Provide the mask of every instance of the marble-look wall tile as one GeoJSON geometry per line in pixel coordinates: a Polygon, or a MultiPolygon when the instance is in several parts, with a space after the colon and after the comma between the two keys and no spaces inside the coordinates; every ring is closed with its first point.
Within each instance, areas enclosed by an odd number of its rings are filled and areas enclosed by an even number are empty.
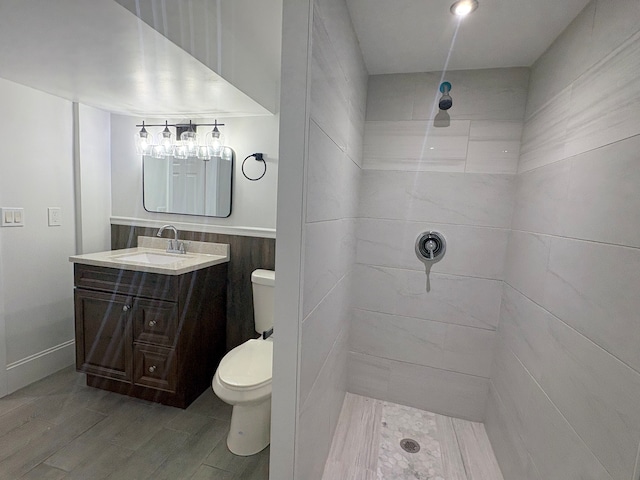
{"type": "MultiPolygon", "coordinates": [[[[352,161],[360,167],[362,167],[364,162],[363,155],[363,143],[365,123],[365,117],[364,104],[350,97],[349,104],[349,122],[347,136],[347,145],[346,154],[352,161]]],[[[362,86],[366,89],[366,83],[362,86]]]]}
{"type": "Polygon", "coordinates": [[[612,480],[611,476],[593,454],[554,405],[512,352],[501,344],[496,350],[493,368],[495,373],[492,377],[492,381],[510,419],[510,423],[522,439],[524,444],[540,474],[546,480],[612,480]]]}
{"type": "Polygon", "coordinates": [[[465,172],[478,173],[497,173],[516,174],[520,152],[520,147],[523,125],[523,121],[499,121],[475,120],[471,122],[465,172]]]}
{"type": "Polygon", "coordinates": [[[466,174],[427,172],[390,172],[363,170],[360,200],[360,217],[373,218],[381,218],[506,228],[510,227],[515,189],[513,175],[482,174],[466,174]]]}
{"type": "Polygon", "coordinates": [[[366,112],[366,121],[407,121],[413,119],[413,106],[415,86],[421,74],[385,74],[383,75],[373,75],[369,76],[366,112]]]}
{"type": "Polygon", "coordinates": [[[439,171],[464,172],[470,124],[470,121],[458,121],[452,120],[449,128],[435,128],[431,122],[413,121],[367,121],[365,125],[365,131],[363,152],[365,168],[372,169],[410,171],[439,171]]]}
{"type": "Polygon", "coordinates": [[[345,0],[314,0],[314,15],[322,18],[332,46],[340,66],[349,83],[356,88],[351,91],[351,99],[357,98],[364,111],[366,99],[366,86],[368,75],[357,38],[345,0]]]}
{"type": "Polygon", "coordinates": [[[592,32],[596,8],[596,1],[591,1],[535,63],[532,68],[526,110],[526,118],[528,119],[553,97],[557,95],[569,85],[591,65],[592,32]]]}
{"type": "Polygon", "coordinates": [[[356,213],[360,168],[353,162],[344,153],[316,123],[311,120],[309,132],[309,157],[307,177],[307,189],[306,222],[313,222],[338,219],[348,217],[354,217],[356,213]]]}
{"type": "Polygon", "coordinates": [[[490,384],[485,417],[485,428],[505,480],[543,480],[531,458],[519,434],[514,428],[515,422],[510,419],[510,414],[499,397],[494,386],[490,384]]]}
{"type": "Polygon", "coordinates": [[[571,85],[556,95],[546,103],[533,115],[526,121],[522,137],[521,154],[518,167],[518,172],[525,172],[561,160],[565,157],[565,145],[567,128],[571,103],[571,85]]]}
{"type": "Polygon", "coordinates": [[[309,135],[306,145],[304,198],[305,210],[302,257],[300,358],[298,376],[298,412],[296,420],[295,459],[294,477],[311,480],[320,479],[347,388],[348,328],[351,313],[350,274],[355,261],[354,220],[358,206],[366,98],[367,73],[344,0],[315,0],[314,4],[311,38],[311,69],[307,92],[309,99],[309,135]]]}
{"type": "Polygon", "coordinates": [[[334,286],[351,270],[355,256],[355,240],[353,224],[354,219],[343,219],[334,221],[307,223],[304,227],[304,246],[306,254],[304,260],[303,313],[303,319],[307,316],[334,286]]]}
{"type": "Polygon", "coordinates": [[[640,2],[637,0],[596,0],[596,9],[593,26],[591,47],[589,50],[591,57],[592,63],[595,63],[603,58],[634,34],[640,30],[640,2]]]}
{"type": "Polygon", "coordinates": [[[349,353],[349,379],[348,388],[349,392],[402,404],[445,415],[476,421],[483,421],[489,379],[425,366],[396,361],[354,352],[349,353]]]}
{"type": "Polygon", "coordinates": [[[454,100],[453,108],[448,112],[453,120],[512,120],[521,121],[524,116],[529,75],[529,68],[503,68],[445,72],[444,78],[442,72],[434,72],[403,74],[372,75],[369,79],[369,97],[367,101],[367,121],[420,120],[432,120],[439,111],[438,102],[441,95],[439,85],[444,80],[449,81],[452,85],[451,95],[454,100]]]}
{"type": "Polygon", "coordinates": [[[493,352],[495,332],[487,330],[419,319],[385,314],[355,309],[351,324],[351,350],[357,352],[389,359],[489,378],[493,352]]]}
{"type": "Polygon", "coordinates": [[[440,231],[446,239],[448,252],[441,261],[433,265],[431,272],[495,279],[503,279],[504,255],[509,237],[509,230],[505,229],[478,227],[459,225],[364,218],[356,220],[357,263],[424,271],[424,266],[415,255],[415,241],[419,234],[428,230],[440,231]],[[486,252],[495,252],[489,256],[486,252]]]}
{"type": "Polygon", "coordinates": [[[343,152],[346,148],[346,135],[348,130],[349,120],[347,90],[347,80],[341,67],[322,18],[318,15],[314,15],[313,24],[311,75],[311,96],[310,115],[314,120],[336,144],[343,152]]]}
{"type": "Polygon", "coordinates": [[[508,247],[505,274],[505,283],[538,302],[543,302],[545,281],[547,271],[551,241],[551,237],[544,235],[513,230],[510,235],[508,247]]]}
{"type": "Polygon", "coordinates": [[[391,371],[388,360],[375,356],[368,355],[350,351],[348,359],[348,375],[347,388],[348,392],[379,399],[386,399],[388,396],[388,389],[391,371]]]}
{"type": "Polygon", "coordinates": [[[640,77],[637,73],[640,69],[640,33],[635,35],[573,83],[571,103],[565,148],[565,155],[571,156],[636,135],[640,134],[640,102],[631,100],[640,97],[640,77]]]}
{"type": "Polygon", "coordinates": [[[441,367],[442,359],[442,350],[446,337],[448,324],[415,318],[384,314],[376,312],[362,310],[355,308],[353,314],[350,330],[350,350],[368,355],[410,363],[435,367],[441,367]]]}
{"type": "Polygon", "coordinates": [[[630,138],[518,175],[512,228],[516,229],[631,246],[640,246],[640,226],[636,220],[637,212],[640,207],[640,194],[636,187],[640,181],[640,170],[636,167],[640,161],[640,135],[630,138]]]}
{"type": "Polygon", "coordinates": [[[518,358],[577,433],[614,478],[631,478],[636,460],[637,446],[640,442],[640,411],[637,407],[640,397],[640,374],[622,363],[617,359],[548,312],[511,288],[506,286],[502,302],[500,332],[505,344],[518,358]]]}
{"type": "Polygon", "coordinates": [[[354,295],[354,306],[361,309],[396,315],[405,316],[493,330],[496,326],[499,312],[502,282],[495,280],[432,273],[430,277],[431,290],[426,292],[426,273],[419,271],[357,265],[355,272],[354,295]]]}
{"type": "Polygon", "coordinates": [[[437,104],[441,95],[439,85],[442,80],[449,81],[452,85],[451,94],[453,101],[453,106],[448,112],[453,120],[492,120],[496,121],[511,120],[521,121],[524,117],[529,77],[529,68],[499,68],[456,71],[449,71],[443,76],[441,72],[433,72],[417,74],[416,79],[413,113],[413,119],[418,120],[432,119],[439,111],[437,104]]]}
{"type": "Polygon", "coordinates": [[[305,402],[300,407],[296,454],[294,478],[315,479],[321,479],[323,472],[325,461],[328,456],[335,427],[337,423],[346,391],[347,353],[347,330],[343,330],[337,338],[305,402]]]}
{"type": "Polygon", "coordinates": [[[389,401],[397,403],[403,402],[413,407],[441,414],[480,422],[484,420],[484,411],[488,390],[488,379],[429,367],[393,361],[389,361],[390,366],[389,401]]]}
{"type": "Polygon", "coordinates": [[[570,177],[566,198],[560,203],[561,219],[558,230],[560,235],[571,237],[630,246],[640,247],[640,223],[639,219],[640,203],[640,135],[572,157],[570,177]]]}
{"type": "Polygon", "coordinates": [[[516,186],[515,205],[511,227],[516,230],[523,230],[541,233],[558,233],[562,214],[561,209],[567,197],[571,173],[571,163],[568,159],[518,175],[516,179],[516,186]]]}
{"type": "Polygon", "coordinates": [[[300,402],[305,403],[312,386],[316,382],[319,373],[327,358],[340,332],[344,329],[348,329],[351,317],[350,299],[350,277],[347,275],[340,280],[306,318],[302,324],[301,337],[301,347],[305,353],[301,358],[300,367],[300,402]]]}
{"type": "Polygon", "coordinates": [[[544,307],[563,321],[636,370],[640,372],[640,328],[638,328],[638,313],[640,309],[640,297],[637,292],[640,281],[640,249],[613,246],[609,245],[561,238],[552,238],[548,271],[545,281],[544,307]]]}

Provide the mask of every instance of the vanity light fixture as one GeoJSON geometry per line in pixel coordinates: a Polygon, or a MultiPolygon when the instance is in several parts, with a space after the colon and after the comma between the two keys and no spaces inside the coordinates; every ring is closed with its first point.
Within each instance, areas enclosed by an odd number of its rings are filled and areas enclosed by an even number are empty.
{"type": "Polygon", "coordinates": [[[181,159],[196,157],[202,160],[208,160],[214,157],[221,157],[224,152],[224,138],[218,127],[225,126],[215,120],[215,124],[194,124],[190,121],[186,124],[168,124],[168,120],[163,124],[147,124],[143,121],[142,125],[135,125],[142,128],[135,136],[136,153],[140,155],[151,155],[156,158],[174,157],[181,159]],[[214,126],[213,130],[207,134],[205,143],[200,143],[200,138],[196,131],[198,126],[214,126]],[[157,141],[154,141],[154,136],[147,131],[146,127],[165,127],[157,136],[157,141]],[[169,127],[175,127],[177,141],[174,141],[169,127]]]}
{"type": "Polygon", "coordinates": [[[476,10],[478,6],[478,0],[458,0],[452,5],[450,9],[451,13],[457,16],[462,17],[466,16],[476,10]]]}

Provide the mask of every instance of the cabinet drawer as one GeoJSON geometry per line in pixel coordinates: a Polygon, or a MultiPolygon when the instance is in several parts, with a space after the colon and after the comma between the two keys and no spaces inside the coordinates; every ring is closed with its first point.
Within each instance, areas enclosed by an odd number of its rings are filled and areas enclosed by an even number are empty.
{"type": "Polygon", "coordinates": [[[136,344],[134,347],[134,381],[135,385],[171,392],[175,392],[177,383],[177,365],[175,351],[172,349],[136,344]]]}
{"type": "Polygon", "coordinates": [[[133,271],[74,263],[74,278],[75,286],[78,287],[140,297],[164,299],[174,301],[178,299],[179,282],[177,276],[133,271]]]}
{"type": "Polygon", "coordinates": [[[156,345],[175,347],[178,316],[176,303],[157,301],[159,300],[149,300],[139,299],[135,301],[133,311],[133,322],[134,340],[137,342],[147,343],[156,345]]]}

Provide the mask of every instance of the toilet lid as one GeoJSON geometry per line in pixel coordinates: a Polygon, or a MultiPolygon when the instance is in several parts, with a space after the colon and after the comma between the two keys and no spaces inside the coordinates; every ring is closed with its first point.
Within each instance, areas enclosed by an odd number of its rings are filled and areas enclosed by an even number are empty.
{"type": "Polygon", "coordinates": [[[273,342],[268,340],[255,339],[251,339],[230,351],[222,360],[218,368],[218,376],[222,383],[228,386],[237,388],[258,387],[272,380],[272,371],[273,342]]]}

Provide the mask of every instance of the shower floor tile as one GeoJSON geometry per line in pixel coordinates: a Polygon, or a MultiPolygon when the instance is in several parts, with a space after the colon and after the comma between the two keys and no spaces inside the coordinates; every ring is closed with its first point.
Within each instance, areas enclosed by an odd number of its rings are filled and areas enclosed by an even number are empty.
{"type": "MultiPolygon", "coordinates": [[[[448,417],[409,407],[347,393],[343,406],[338,426],[334,435],[331,451],[326,464],[323,480],[503,480],[485,431],[483,424],[448,417]],[[405,451],[401,446],[402,439],[409,439],[419,444],[419,450],[412,453],[405,451]]],[[[409,442],[409,447],[415,447],[415,443],[409,442]]]]}

